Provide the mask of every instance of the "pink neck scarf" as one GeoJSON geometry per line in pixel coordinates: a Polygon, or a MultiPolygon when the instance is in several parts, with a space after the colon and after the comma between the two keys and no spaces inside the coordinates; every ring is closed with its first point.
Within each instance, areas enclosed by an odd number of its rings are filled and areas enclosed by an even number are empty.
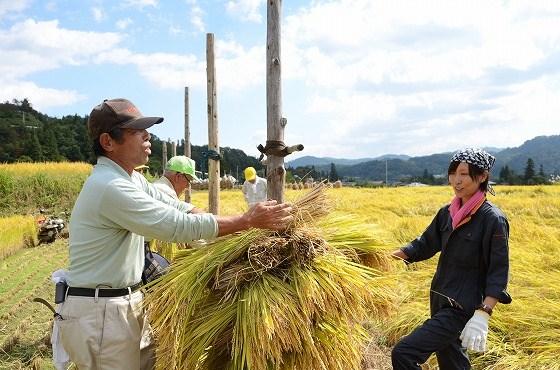
{"type": "Polygon", "coordinates": [[[485,193],[479,190],[465,203],[461,207],[461,200],[459,197],[455,196],[451,202],[449,209],[450,214],[452,219],[452,226],[454,230],[463,220],[469,216],[478,205],[482,203],[485,198],[485,193]]]}

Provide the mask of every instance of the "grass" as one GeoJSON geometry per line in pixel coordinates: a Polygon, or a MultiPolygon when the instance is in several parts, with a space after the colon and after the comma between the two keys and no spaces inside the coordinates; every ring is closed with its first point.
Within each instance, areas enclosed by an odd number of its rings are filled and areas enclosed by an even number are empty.
{"type": "MultiPolygon", "coordinates": [[[[511,280],[509,289],[513,298],[512,305],[498,305],[490,322],[489,351],[483,355],[471,356],[474,369],[501,370],[526,370],[559,369],[560,308],[560,291],[556,286],[560,278],[560,186],[505,187],[496,186],[497,196],[489,198],[506,213],[510,222],[510,244],[511,280]]],[[[66,264],[67,255],[65,241],[61,240],[52,245],[20,250],[0,262],[0,346],[4,347],[10,338],[17,338],[16,343],[7,350],[0,351],[0,369],[30,368],[34,361],[49,369],[50,350],[44,343],[51,317],[46,308],[29,300],[38,295],[52,301],[52,285],[49,280],[50,272],[66,264]],[[19,299],[13,296],[22,289],[19,299]]],[[[440,207],[451,199],[451,193],[448,187],[428,187],[426,188],[332,189],[328,191],[329,198],[335,207],[337,215],[349,215],[360,220],[365,232],[375,236],[370,243],[384,248],[387,252],[411,240],[424,230],[440,207]]],[[[387,348],[421,322],[429,315],[428,295],[430,282],[437,260],[437,256],[431,260],[406,267],[397,261],[392,262],[384,276],[397,297],[388,316],[380,320],[372,320],[368,325],[374,335],[366,353],[368,367],[375,369],[387,369],[387,348]]],[[[221,214],[241,213],[247,207],[239,190],[221,191],[221,214]]],[[[194,192],[192,203],[201,208],[207,208],[208,196],[202,192],[194,192]]],[[[286,199],[293,199],[302,191],[287,190],[286,199]]],[[[425,367],[436,369],[433,357],[425,367]]]]}

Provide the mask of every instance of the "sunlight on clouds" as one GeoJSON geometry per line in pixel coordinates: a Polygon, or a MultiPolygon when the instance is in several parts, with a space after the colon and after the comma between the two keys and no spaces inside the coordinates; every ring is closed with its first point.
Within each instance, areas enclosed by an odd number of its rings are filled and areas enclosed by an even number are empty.
{"type": "MultiPolygon", "coordinates": [[[[519,14],[509,14],[507,9],[485,6],[482,15],[479,8],[466,3],[444,2],[436,9],[417,3],[354,1],[334,1],[301,10],[298,14],[287,18],[286,37],[290,44],[299,45],[299,52],[305,55],[302,68],[309,66],[311,83],[322,85],[320,76],[329,75],[328,85],[342,86],[355,84],[364,79],[378,83],[385,80],[398,82],[449,81],[456,79],[473,79],[482,76],[488,68],[508,66],[517,69],[526,69],[543,59],[544,53],[536,44],[534,38],[527,34],[525,21],[517,21],[519,14]],[[440,39],[446,40],[447,36],[431,33],[430,28],[452,34],[444,45],[440,39]],[[410,42],[421,42],[423,47],[409,48],[410,42]],[[453,37],[460,37],[463,42],[457,44],[453,37]],[[337,20],[331,26],[332,18],[337,20]]],[[[547,26],[541,34],[550,36],[547,26]]]]}
{"type": "Polygon", "coordinates": [[[2,88],[0,92],[0,101],[3,101],[15,99],[21,100],[27,97],[33,104],[34,108],[40,111],[51,107],[71,105],[84,99],[85,97],[73,90],[61,90],[39,87],[35,83],[26,81],[17,81],[17,83],[11,84],[2,83],[2,88]]]}
{"type": "Polygon", "coordinates": [[[248,50],[244,50],[232,57],[228,58],[216,58],[217,77],[219,82],[219,86],[223,86],[224,88],[239,91],[255,85],[263,84],[265,80],[265,61],[263,57],[265,51],[265,47],[253,47],[248,50]]]}
{"type": "MultiPolygon", "coordinates": [[[[413,138],[428,138],[435,133],[442,135],[441,149],[461,142],[456,132],[468,131],[472,126],[486,129],[499,146],[513,146],[539,133],[554,133],[553,117],[558,117],[558,104],[551,104],[554,98],[559,102],[558,86],[545,85],[542,81],[534,84],[530,81],[557,69],[553,55],[560,45],[560,3],[527,1],[510,3],[449,1],[434,2],[431,6],[424,2],[399,1],[337,0],[325,2],[314,2],[287,17],[283,30],[283,60],[287,60],[284,77],[305,83],[310,115],[329,114],[328,120],[317,120],[326,130],[338,134],[324,139],[341,141],[382,137],[387,129],[392,131],[380,152],[398,152],[391,145],[398,142],[394,137],[400,131],[398,140],[409,143],[410,153],[417,154],[434,152],[434,147],[415,144],[413,138]],[[519,80],[525,82],[512,88],[519,80]]],[[[480,136],[465,138],[476,141],[480,136]]],[[[353,157],[367,154],[353,153],[353,157]]]]}
{"type": "Polygon", "coordinates": [[[261,6],[267,3],[263,0],[231,0],[226,3],[226,8],[228,12],[238,17],[244,21],[249,21],[258,23],[262,23],[262,17],[260,13],[261,6]]]}
{"type": "Polygon", "coordinates": [[[142,9],[145,7],[149,6],[156,7],[158,4],[158,0],[125,0],[124,2],[124,6],[135,7],[142,9]]]}
{"type": "Polygon", "coordinates": [[[387,121],[394,118],[397,109],[395,97],[383,94],[370,95],[351,92],[340,92],[333,97],[315,96],[309,107],[309,111],[313,113],[322,113],[331,115],[338,122],[343,121],[348,122],[344,125],[344,129],[354,126],[362,125],[371,122],[387,121]]]}
{"type": "Polygon", "coordinates": [[[265,46],[257,46],[246,50],[242,45],[234,41],[215,40],[216,73],[219,82],[218,87],[226,89],[231,89],[237,91],[263,83],[265,79],[265,46]]]}
{"type": "Polygon", "coordinates": [[[4,0],[0,2],[0,20],[6,15],[12,15],[13,13],[17,13],[22,11],[26,9],[31,4],[31,0],[4,0]]]}
{"type": "Polygon", "coordinates": [[[0,59],[0,71],[6,71],[4,78],[10,77],[12,79],[22,77],[34,72],[56,68],[67,64],[72,65],[85,64],[92,57],[105,50],[110,50],[121,41],[121,36],[114,33],[104,33],[77,31],[60,28],[57,20],[40,22],[29,19],[14,25],[8,30],[0,34],[0,52],[4,57],[0,59]]]}
{"type": "Polygon", "coordinates": [[[57,10],[57,6],[56,1],[52,0],[45,3],[45,9],[48,11],[52,12],[57,10]]]}
{"type": "Polygon", "coordinates": [[[94,56],[103,51],[111,49],[122,40],[119,35],[112,33],[102,33],[77,31],[60,28],[57,20],[41,22],[29,19],[23,22],[17,23],[4,32],[0,32],[0,70],[1,98],[10,100],[14,98],[29,98],[37,109],[43,109],[48,107],[70,105],[82,100],[83,96],[73,90],[61,90],[42,87],[33,82],[21,80],[35,72],[52,70],[67,65],[83,65],[89,63],[94,56]]]}
{"type": "MultiPolygon", "coordinates": [[[[535,135],[559,133],[553,124],[560,110],[560,1],[528,0],[510,2],[473,0],[442,0],[426,2],[403,0],[308,0],[301,7],[285,1],[281,48],[284,110],[291,124],[286,133],[293,143],[306,138],[321,142],[320,146],[304,142],[307,152],[319,155],[361,157],[392,152],[418,155],[467,145],[514,146],[535,135]]],[[[128,30],[133,23],[137,26],[131,34],[80,31],[61,26],[58,20],[39,21],[30,17],[23,22],[21,12],[30,7],[30,0],[0,1],[0,19],[12,22],[0,31],[0,80],[3,95],[8,90],[19,97],[27,96],[44,106],[72,103],[81,97],[76,91],[48,89],[27,81],[32,73],[79,65],[102,64],[133,67],[141,77],[159,89],[182,90],[185,85],[206,91],[206,60],[202,44],[207,21],[229,22],[234,25],[220,25],[216,33],[216,68],[219,94],[237,93],[251,98],[264,89],[266,79],[265,42],[266,2],[262,0],[229,0],[216,4],[199,0],[186,0],[172,6],[156,0],[125,0],[124,5],[111,8],[111,12],[123,11],[113,26],[118,30],[128,30]],[[145,42],[141,35],[144,17],[159,26],[150,29],[151,37],[161,31],[162,45],[145,42]],[[264,33],[257,38],[245,36],[258,28],[264,33]],[[139,10],[157,6],[157,12],[135,12],[130,6],[139,10]],[[184,37],[190,45],[177,47],[184,37]],[[172,16],[167,13],[171,9],[180,11],[172,16]],[[236,19],[260,24],[243,24],[236,19]]],[[[82,8],[89,25],[108,19],[109,8],[95,2],[82,8]]],[[[267,135],[259,131],[257,142],[267,135]]]]}
{"type": "Polygon", "coordinates": [[[115,22],[116,27],[120,30],[124,30],[126,29],[133,23],[132,19],[127,17],[127,18],[117,20],[116,24],[115,22]]]}
{"type": "MultiPolygon", "coordinates": [[[[151,54],[135,53],[127,49],[113,49],[106,52],[101,52],[96,59],[96,63],[134,64],[138,69],[140,74],[145,77],[152,83],[162,89],[181,89],[187,84],[194,88],[206,88],[206,60],[193,55],[183,55],[168,53],[155,53],[151,54]]],[[[246,50],[240,45],[234,42],[222,41],[216,41],[215,45],[216,57],[216,71],[219,89],[241,90],[263,82],[264,70],[264,61],[262,57],[265,47],[256,47],[246,50]]]]}
{"type": "Polygon", "coordinates": [[[558,127],[554,124],[560,116],[560,79],[560,73],[535,80],[514,85],[510,89],[510,94],[505,96],[496,98],[495,102],[498,108],[489,112],[486,117],[489,121],[500,122],[507,122],[509,127],[514,128],[516,132],[520,131],[527,137],[534,136],[534,132],[540,132],[543,134],[558,134],[558,127]]]}
{"type": "Polygon", "coordinates": [[[93,17],[96,22],[101,22],[105,17],[105,15],[102,9],[97,7],[92,7],[91,10],[93,17]]]}
{"type": "Polygon", "coordinates": [[[189,86],[201,88],[206,86],[205,71],[206,65],[194,56],[190,55],[186,56],[168,53],[156,53],[150,54],[134,53],[126,49],[114,49],[108,52],[103,52],[99,54],[95,61],[98,63],[111,63],[123,65],[133,64],[137,67],[140,74],[152,83],[160,88],[169,88],[174,89],[183,88],[188,81],[189,86]]]}
{"type": "Polygon", "coordinates": [[[200,32],[204,32],[206,27],[203,19],[204,15],[204,12],[200,5],[199,5],[197,0],[187,0],[187,5],[191,5],[189,17],[188,17],[191,24],[195,29],[196,31],[200,32]]]}

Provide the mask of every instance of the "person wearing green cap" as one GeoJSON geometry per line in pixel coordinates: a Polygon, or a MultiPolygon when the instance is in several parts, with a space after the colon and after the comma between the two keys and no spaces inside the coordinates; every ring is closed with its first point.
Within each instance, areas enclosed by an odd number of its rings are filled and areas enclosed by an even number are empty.
{"type": "MultiPolygon", "coordinates": [[[[199,180],[195,172],[195,161],[189,157],[183,156],[174,156],[168,160],[162,177],[155,181],[153,184],[157,189],[176,200],[179,200],[179,196],[188,186],[190,182],[199,180]]],[[[193,205],[189,204],[191,208],[187,211],[190,213],[204,213],[204,210],[197,208],[193,205]]]]}

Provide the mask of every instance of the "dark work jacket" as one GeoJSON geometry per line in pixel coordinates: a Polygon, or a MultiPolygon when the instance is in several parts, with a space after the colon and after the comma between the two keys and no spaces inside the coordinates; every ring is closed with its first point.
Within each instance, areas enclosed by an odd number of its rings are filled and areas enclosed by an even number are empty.
{"type": "Polygon", "coordinates": [[[442,294],[456,301],[469,317],[486,296],[495,297],[500,303],[511,303],[511,298],[506,291],[507,286],[509,265],[508,248],[509,226],[506,218],[499,208],[486,200],[479,208],[469,221],[453,230],[451,217],[449,211],[449,205],[442,207],[424,233],[401,250],[408,256],[407,262],[416,262],[428,259],[434,256],[437,252],[441,252],[436,271],[432,281],[430,294],[431,314],[433,315],[443,307],[459,307],[442,294]]]}

